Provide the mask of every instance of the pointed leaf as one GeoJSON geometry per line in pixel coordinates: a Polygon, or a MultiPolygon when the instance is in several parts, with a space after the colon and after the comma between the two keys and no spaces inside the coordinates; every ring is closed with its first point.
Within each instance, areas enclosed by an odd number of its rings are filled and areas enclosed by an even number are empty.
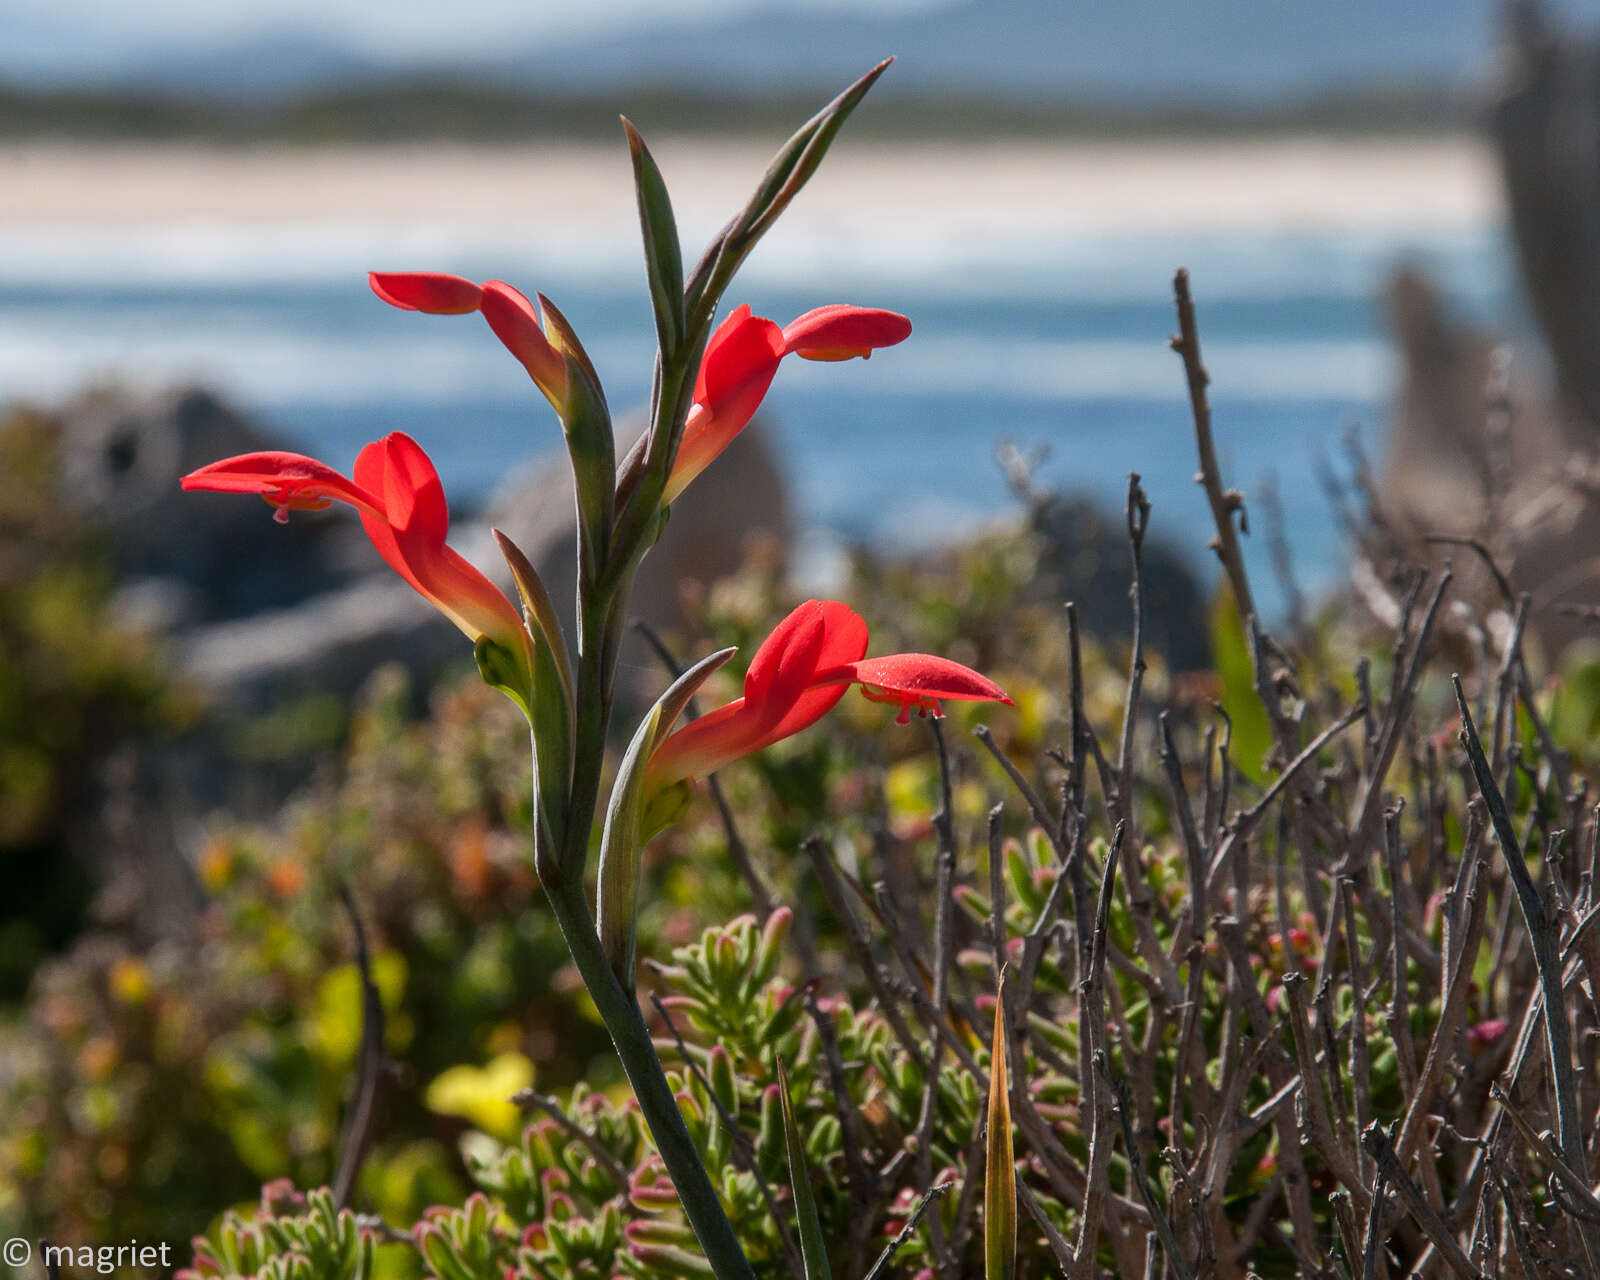
{"type": "Polygon", "coordinates": [[[726,664],[737,651],[737,647],[729,647],[712,653],[696,663],[679,676],[658,701],[662,711],[662,718],[657,735],[650,748],[651,753],[671,731],[690,701],[709,677],[726,664]]]}
{"type": "Polygon", "coordinates": [[[638,727],[618,769],[608,804],[599,863],[596,912],[601,940],[618,978],[630,992],[634,983],[639,867],[644,841],[659,828],[659,819],[647,812],[646,781],[650,759],[699,687],[737,651],[730,647],[707,656],[683,673],[661,696],[638,727]]]}
{"type": "Polygon", "coordinates": [[[646,768],[661,716],[659,701],[641,722],[621,762],[608,805],[599,860],[596,909],[599,937],[614,974],[629,993],[634,990],[636,962],[638,887],[642,842],[641,822],[646,768]]]}
{"type": "Polygon", "coordinates": [[[803,1141],[795,1119],[787,1075],[782,1059],[776,1061],[786,1145],[800,1245],[806,1280],[832,1280],[824,1239],[812,1190],[803,1141]]]}
{"type": "Polygon", "coordinates": [[[713,314],[724,290],[749,252],[816,170],[845,120],[891,63],[892,57],[877,65],[819,112],[787,141],[774,158],[750,202],[707,249],[695,269],[686,289],[686,307],[695,323],[713,314]]]}
{"type": "Polygon", "coordinates": [[[584,567],[591,579],[597,577],[610,543],[614,506],[615,478],[615,448],[611,420],[598,384],[580,375],[581,363],[572,353],[565,353],[569,387],[565,433],[574,479],[584,567]]]}
{"type": "Polygon", "coordinates": [[[631,122],[624,117],[622,121],[632,157],[638,206],[645,252],[648,282],[654,310],[660,348],[664,360],[669,361],[676,355],[684,337],[683,272],[680,242],[669,195],[663,178],[642,138],[631,122]]]}
{"type": "Polygon", "coordinates": [[[591,384],[595,395],[604,403],[604,397],[599,376],[591,360],[572,326],[565,316],[547,296],[541,292],[536,294],[541,327],[552,347],[560,354],[576,361],[580,369],[591,384]]]}
{"type": "Polygon", "coordinates": [[[1003,993],[1003,986],[997,994],[990,1069],[990,1086],[987,1117],[987,1152],[984,1195],[986,1280],[1013,1280],[1016,1266],[1017,1240],[1017,1203],[1014,1156],[1009,1103],[1009,1085],[1003,993]]]}
{"type": "Polygon", "coordinates": [[[532,642],[532,686],[526,704],[533,745],[536,813],[535,840],[556,849],[564,829],[571,781],[574,724],[573,681],[564,633],[544,586],[526,555],[501,530],[492,532],[509,566],[522,600],[532,642]]]}
{"type": "Polygon", "coordinates": [[[573,680],[566,637],[552,602],[532,563],[516,544],[500,530],[494,529],[492,533],[513,575],[531,630],[537,639],[541,637],[550,648],[552,657],[569,700],[572,696],[573,680]]]}

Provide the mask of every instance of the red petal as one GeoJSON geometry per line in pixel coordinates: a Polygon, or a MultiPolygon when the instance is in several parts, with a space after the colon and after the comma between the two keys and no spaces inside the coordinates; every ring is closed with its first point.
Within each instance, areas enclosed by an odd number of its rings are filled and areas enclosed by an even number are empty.
{"type": "Polygon", "coordinates": [[[521,645],[521,615],[494,583],[444,543],[448,530],[448,508],[437,472],[421,447],[406,434],[397,432],[364,447],[354,467],[360,482],[384,494],[387,519],[363,512],[363,527],[378,553],[411,586],[472,638],[485,634],[508,646],[521,645]]]}
{"type": "Polygon", "coordinates": [[[748,668],[744,686],[744,702],[753,709],[763,709],[775,703],[777,716],[803,692],[815,670],[824,639],[824,618],[819,602],[812,600],[799,606],[783,619],[757,650],[748,668]]]}
{"type": "Polygon", "coordinates": [[[389,523],[402,532],[414,532],[442,543],[448,534],[449,524],[448,508],[442,485],[431,459],[412,438],[402,432],[394,432],[384,439],[384,490],[385,508],[389,523]]]}
{"type": "Polygon", "coordinates": [[[769,387],[784,352],[783,334],[776,324],[766,318],[752,315],[748,305],[740,305],[718,328],[708,343],[697,377],[694,401],[705,405],[720,418],[742,416],[741,428],[754,412],[769,387]]]}
{"type": "Polygon", "coordinates": [[[552,345],[541,326],[537,311],[527,297],[511,286],[500,281],[489,281],[483,288],[481,309],[491,328],[503,344],[522,364],[533,380],[560,411],[566,396],[565,361],[552,345]]]}
{"type": "Polygon", "coordinates": [[[815,685],[816,672],[825,668],[843,669],[864,653],[868,642],[867,627],[859,615],[840,602],[810,600],[797,607],[778,624],[753,657],[745,681],[745,696],[692,722],[668,737],[653,757],[650,769],[653,787],[706,774],[808,727],[834,706],[848,689],[848,676],[822,688],[815,685]]]}
{"type": "Polygon", "coordinates": [[[183,477],[180,482],[182,489],[257,494],[305,499],[336,499],[357,507],[381,510],[383,503],[374,493],[323,463],[307,456],[284,451],[263,451],[228,458],[207,465],[183,477]]]}
{"type": "Polygon", "coordinates": [[[434,314],[465,314],[479,310],[481,291],[476,283],[455,275],[425,272],[405,273],[387,273],[371,272],[368,284],[379,298],[397,308],[434,314]]]}
{"type": "Polygon", "coordinates": [[[848,672],[848,679],[888,692],[940,699],[973,700],[991,700],[1013,706],[1012,699],[991,680],[963,665],[938,656],[922,654],[895,654],[847,663],[840,673],[848,672]]]}
{"type": "Polygon", "coordinates": [[[864,654],[868,641],[866,623],[852,610],[841,602],[809,600],[797,607],[778,624],[753,657],[746,676],[745,700],[751,704],[770,700],[791,704],[814,679],[818,671],[851,663],[864,654]]]}
{"type": "Polygon", "coordinates": [[[815,309],[798,318],[783,330],[784,351],[812,360],[836,361],[858,356],[867,357],[873,349],[895,345],[909,337],[912,330],[911,322],[904,316],[890,311],[839,304],[835,304],[815,309]]]}
{"type": "MultiPolygon", "coordinates": [[[[378,513],[362,512],[363,527],[370,541],[385,561],[414,589],[432,601],[432,596],[412,569],[400,547],[394,530],[381,506],[378,513]]],[[[354,472],[357,482],[381,494],[387,490],[387,449],[384,441],[375,441],[363,447],[355,463],[354,472]]]]}

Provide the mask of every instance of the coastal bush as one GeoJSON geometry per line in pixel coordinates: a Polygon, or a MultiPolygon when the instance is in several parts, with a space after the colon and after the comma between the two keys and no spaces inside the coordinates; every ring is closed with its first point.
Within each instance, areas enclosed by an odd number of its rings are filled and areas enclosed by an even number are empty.
{"type": "MultiPolygon", "coordinates": [[[[1210,673],[1164,672],[1145,646],[1147,497],[1131,475],[1126,510],[1131,632],[1096,651],[1071,604],[1015,595],[1041,561],[1032,540],[982,542],[943,580],[862,563],[878,631],[944,639],[940,652],[868,656],[870,623],[844,603],[714,591],[701,602],[701,631],[738,640],[687,667],[657,638],[671,682],[618,752],[606,749],[629,590],[674,501],[747,423],[785,356],[839,360],[899,343],[911,325],[889,311],[826,305],[781,328],[739,306],[712,332],[718,302],[739,263],[807,178],[880,66],[803,127],[686,280],[663,178],[628,126],[660,350],[648,433],[619,462],[598,377],[560,311],[502,284],[422,272],[374,275],[377,296],[407,310],[483,317],[558,413],[572,463],[578,525],[576,651],[528,558],[498,534],[522,607],[447,545],[448,510],[428,455],[401,432],[367,445],[349,476],[304,456],[260,451],[202,466],[184,486],[264,496],[280,518],[337,501],[355,508],[377,553],[470,639],[485,687],[503,693],[531,731],[532,785],[510,746],[521,726],[481,689],[446,691],[426,725],[403,727],[379,691],[338,785],[267,833],[236,833],[198,859],[215,904],[197,945],[165,957],[83,949],[40,981],[26,1027],[5,1061],[22,1123],[7,1155],[61,1215],[117,1211],[107,1180],[166,1215],[212,1156],[211,1206],[228,1197],[229,1160],[266,1182],[256,1209],[227,1208],[194,1248],[192,1276],[368,1277],[793,1276],[1127,1275],[1544,1274],[1600,1260],[1592,1119],[1600,1105],[1600,956],[1589,752],[1567,752],[1550,726],[1583,721],[1583,681],[1536,683],[1521,648],[1529,603],[1507,587],[1495,618],[1473,618],[1442,572],[1382,565],[1365,588],[1390,630],[1376,639],[1343,616],[1266,633],[1241,551],[1244,499],[1220,475],[1188,276],[1175,277],[1180,355],[1225,586],[1210,617],[1210,673]],[[228,1140],[192,1164],[161,1116],[150,1064],[187,1067],[161,1083],[228,1140]],[[1439,653],[1477,659],[1446,683],[1439,653]],[[838,705],[832,732],[796,738],[838,705]]],[[[0,1211],[33,1202],[34,1186],[12,1181],[0,1211]]]]}
{"type": "Polygon", "coordinates": [[[114,585],[104,544],[93,524],[56,499],[60,423],[46,412],[19,406],[0,417],[0,795],[0,885],[6,890],[0,909],[0,1005],[19,998],[43,954],[66,943],[80,926],[95,876],[82,860],[85,831],[73,832],[74,815],[92,806],[99,766],[126,735],[177,726],[187,713],[162,672],[160,652],[152,639],[117,623],[109,604],[114,585]]]}

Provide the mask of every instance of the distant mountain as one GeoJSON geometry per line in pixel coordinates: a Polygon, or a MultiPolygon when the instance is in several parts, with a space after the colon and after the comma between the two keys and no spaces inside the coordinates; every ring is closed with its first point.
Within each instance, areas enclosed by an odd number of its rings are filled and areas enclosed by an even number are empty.
{"type": "Polygon", "coordinates": [[[948,7],[905,14],[765,9],[691,25],[659,26],[535,49],[498,63],[502,72],[548,85],[591,85],[608,80],[670,82],[736,88],[815,89],[840,85],[891,52],[900,59],[879,93],[982,92],[1008,97],[1143,106],[1201,99],[1243,104],[1315,95],[1334,88],[1422,81],[1435,85],[1458,82],[1493,41],[1487,0],[1337,0],[1333,3],[1272,0],[964,0],[948,7]]]}
{"type": "Polygon", "coordinates": [[[121,46],[91,36],[80,44],[44,30],[14,32],[0,43],[0,79],[20,83],[107,87],[248,102],[366,86],[382,78],[450,75],[548,94],[577,94],[684,86],[703,97],[764,91],[816,95],[841,85],[888,53],[901,59],[878,95],[945,95],[1142,108],[1196,101],[1250,107],[1356,88],[1458,84],[1492,44],[1493,0],[972,0],[902,13],[817,7],[793,0],[718,18],[659,17],[626,30],[487,52],[468,63],[460,58],[380,59],[297,28],[216,46],[121,46]]]}
{"type": "Polygon", "coordinates": [[[279,100],[329,86],[367,83],[383,77],[389,68],[339,43],[298,31],[284,29],[218,45],[191,45],[175,49],[147,48],[130,56],[106,81],[122,88],[157,90],[168,95],[249,102],[279,100]]]}

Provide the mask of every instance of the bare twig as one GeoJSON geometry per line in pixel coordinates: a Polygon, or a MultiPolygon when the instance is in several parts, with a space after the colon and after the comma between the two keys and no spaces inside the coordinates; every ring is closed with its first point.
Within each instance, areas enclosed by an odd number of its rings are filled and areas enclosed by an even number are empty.
{"type": "Polygon", "coordinates": [[[887,1244],[863,1280],[879,1280],[894,1254],[909,1241],[926,1213],[932,1201],[948,1192],[954,1185],[954,1181],[946,1181],[932,1186],[924,1193],[907,1222],[891,1241],[887,1244]]]}
{"type": "Polygon", "coordinates": [[[356,1088],[341,1136],[339,1164],[331,1190],[336,1206],[345,1207],[349,1202],[372,1136],[384,1062],[385,1017],[381,995],[372,977],[370,954],[365,929],[354,899],[346,885],[340,882],[336,888],[352,928],[362,997],[362,1021],[360,1047],[356,1067],[356,1088]]]}
{"type": "Polygon", "coordinates": [[[600,1141],[597,1134],[583,1127],[570,1117],[557,1099],[549,1095],[543,1094],[531,1087],[514,1094],[511,1101],[521,1108],[536,1108],[544,1113],[569,1136],[582,1143],[620,1192],[625,1192],[629,1185],[629,1175],[621,1163],[600,1141]]]}
{"type": "Polygon", "coordinates": [[[1223,565],[1241,618],[1257,617],[1258,613],[1248,581],[1238,537],[1239,530],[1249,531],[1241,493],[1224,488],[1213,439],[1207,389],[1210,379],[1202,360],[1199,337],[1187,270],[1180,268],[1175,274],[1173,285],[1180,332],[1169,343],[1184,363],[1200,465],[1197,481],[1202,485],[1211,509],[1217,535],[1211,544],[1223,565]],[[1240,515],[1240,526],[1235,527],[1234,514],[1240,515]]]}

